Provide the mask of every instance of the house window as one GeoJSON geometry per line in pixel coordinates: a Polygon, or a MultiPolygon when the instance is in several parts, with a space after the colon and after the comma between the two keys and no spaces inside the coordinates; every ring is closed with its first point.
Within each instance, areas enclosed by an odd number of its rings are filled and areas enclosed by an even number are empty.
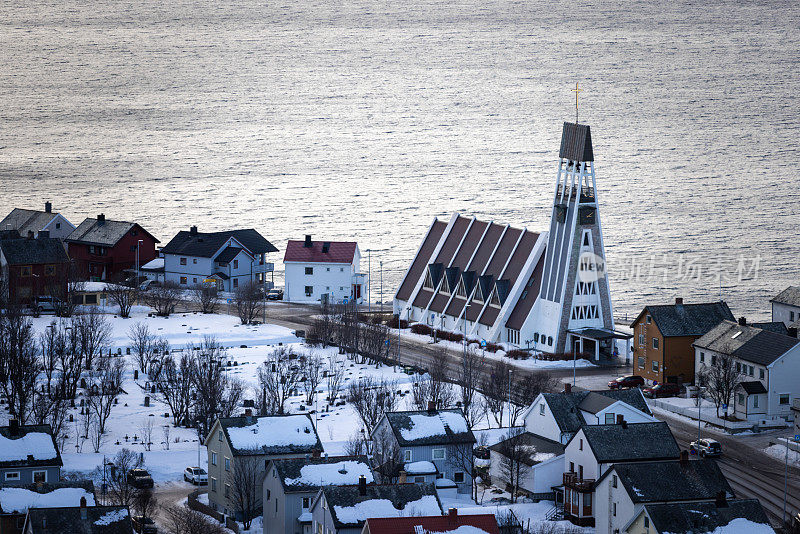
{"type": "Polygon", "coordinates": [[[435,460],[441,460],[445,458],[445,450],[443,449],[433,449],[432,454],[432,458],[435,460]]]}
{"type": "Polygon", "coordinates": [[[131,235],[134,236],[138,235],[138,231],[136,229],[132,229],[131,231],[131,235]]]}
{"type": "Polygon", "coordinates": [[[305,275],[313,275],[313,267],[305,267],[305,275]]]}
{"type": "Polygon", "coordinates": [[[414,482],[417,483],[425,483],[425,477],[423,476],[417,476],[414,478],[414,482]]]}
{"type": "Polygon", "coordinates": [[[711,356],[711,364],[712,366],[716,364],[716,356],[717,355],[713,354],[711,356]]]}
{"type": "Polygon", "coordinates": [[[613,488],[617,488],[618,486],[618,479],[617,475],[612,475],[612,486],[613,488]]]}
{"type": "Polygon", "coordinates": [[[197,259],[195,258],[193,258],[193,264],[197,264],[197,259]]]}
{"type": "Polygon", "coordinates": [[[302,508],[304,509],[308,509],[310,505],[310,498],[308,497],[304,497],[302,500],[302,508]]]}
{"type": "Polygon", "coordinates": [[[340,272],[343,272],[344,270],[344,268],[342,267],[340,267],[340,272]]]}
{"type": "Polygon", "coordinates": [[[33,471],[33,482],[36,483],[43,483],[47,482],[47,474],[46,470],[40,470],[36,471],[33,471]]]}
{"type": "Polygon", "coordinates": [[[574,466],[574,462],[570,462],[570,467],[569,471],[570,473],[574,473],[575,471],[574,466]]]}
{"type": "Polygon", "coordinates": [[[61,227],[61,223],[59,222],[55,224],[56,228],[56,229],[60,229],[61,227]]]}
{"type": "Polygon", "coordinates": [[[187,277],[185,276],[181,276],[180,279],[180,284],[185,285],[187,284],[187,277]]]}
{"type": "Polygon", "coordinates": [[[223,432],[220,430],[218,433],[218,441],[222,442],[223,440],[223,432]]]}
{"type": "Polygon", "coordinates": [[[537,332],[538,333],[534,333],[534,343],[538,343],[539,341],[539,333],[537,332]]]}
{"type": "Polygon", "coordinates": [[[793,311],[790,311],[789,314],[790,318],[790,322],[794,322],[794,319],[795,315],[793,311]]]}
{"type": "Polygon", "coordinates": [[[605,424],[614,424],[615,422],[615,414],[613,413],[606,413],[605,416],[605,424]]]}
{"type": "Polygon", "coordinates": [[[20,472],[16,471],[18,472],[6,472],[5,475],[5,480],[8,481],[19,481],[20,479],[20,472]]]}
{"type": "Polygon", "coordinates": [[[615,518],[617,514],[617,503],[613,503],[612,506],[612,514],[615,518]]]}
{"type": "Polygon", "coordinates": [[[234,259],[233,263],[233,267],[234,269],[238,269],[238,259],[234,259]]]}
{"type": "Polygon", "coordinates": [[[410,449],[406,449],[408,450],[404,450],[404,461],[406,462],[410,462],[412,458],[412,453],[410,449]]]}
{"type": "Polygon", "coordinates": [[[754,376],[754,368],[753,366],[749,366],[749,370],[748,373],[750,377],[754,376]]]}
{"type": "Polygon", "coordinates": [[[46,276],[53,276],[55,273],[55,265],[45,265],[44,270],[45,277],[46,276]]]}
{"type": "Polygon", "coordinates": [[[779,396],[779,405],[788,405],[790,401],[790,395],[788,394],[782,394],[780,395],[779,396]]]}
{"type": "Polygon", "coordinates": [[[659,346],[658,338],[653,338],[653,348],[658,350],[659,346]]]}
{"type": "Polygon", "coordinates": [[[464,483],[465,477],[463,472],[455,472],[454,475],[454,482],[458,484],[459,483],[464,483]]]}
{"type": "Polygon", "coordinates": [[[639,334],[639,344],[640,346],[644,346],[646,342],[646,339],[644,334],[639,334]]]}
{"type": "Polygon", "coordinates": [[[644,528],[649,528],[650,524],[649,526],[650,520],[649,522],[649,517],[645,516],[644,519],[644,528]]]}
{"type": "Polygon", "coordinates": [[[583,465],[578,465],[578,476],[579,480],[583,480],[584,469],[583,465]]]}
{"type": "Polygon", "coordinates": [[[763,380],[765,377],[765,370],[763,369],[759,369],[759,379],[763,380]]]}
{"type": "Polygon", "coordinates": [[[20,276],[23,277],[30,277],[31,275],[31,266],[23,266],[21,267],[20,268],[20,276]]]}
{"type": "Polygon", "coordinates": [[[233,280],[233,286],[234,288],[238,288],[238,280],[239,279],[235,278],[233,280]]]}
{"type": "Polygon", "coordinates": [[[229,472],[230,470],[230,458],[226,457],[225,456],[224,463],[224,467],[225,471],[229,472]]]}
{"type": "Polygon", "coordinates": [[[229,497],[230,491],[230,487],[232,487],[228,484],[225,484],[224,493],[224,497],[227,498],[229,497]]]}
{"type": "Polygon", "coordinates": [[[180,265],[187,265],[187,258],[185,257],[181,257],[180,260],[180,265]]]}
{"type": "Polygon", "coordinates": [[[586,508],[590,507],[592,503],[592,494],[590,493],[584,493],[583,496],[583,506],[586,508]]]}
{"type": "Polygon", "coordinates": [[[658,372],[659,368],[659,362],[657,361],[653,361],[652,364],[652,371],[656,373],[658,372]]]}
{"type": "Polygon", "coordinates": [[[741,363],[737,362],[736,365],[736,369],[737,373],[740,373],[742,368],[741,363]]]}
{"type": "Polygon", "coordinates": [[[646,322],[647,324],[651,324],[651,317],[652,316],[648,315],[646,317],[646,322]]]}
{"type": "Polygon", "coordinates": [[[313,293],[313,286],[305,286],[305,296],[307,297],[311,297],[313,293]]]}
{"type": "Polygon", "coordinates": [[[550,336],[548,336],[548,340],[547,342],[548,346],[552,346],[553,344],[553,338],[550,336]]]}
{"type": "Polygon", "coordinates": [[[738,404],[743,405],[745,397],[744,394],[740,393],[739,393],[737,397],[737,400],[738,404]]]}
{"type": "Polygon", "coordinates": [[[753,398],[753,406],[754,408],[758,408],[758,401],[759,397],[758,395],[754,395],[753,398]]]}
{"type": "Polygon", "coordinates": [[[215,478],[211,478],[211,490],[212,492],[216,492],[217,490],[217,479],[215,478]]]}
{"type": "Polygon", "coordinates": [[[545,414],[545,404],[543,403],[542,402],[539,406],[539,411],[540,415],[544,416],[545,414]]]}
{"type": "Polygon", "coordinates": [[[705,356],[704,352],[700,352],[699,355],[700,362],[703,363],[705,362],[705,356]]]}
{"type": "Polygon", "coordinates": [[[326,272],[330,272],[330,267],[327,267],[326,270],[326,272]]]}
{"type": "Polygon", "coordinates": [[[640,369],[644,369],[645,367],[645,359],[643,356],[639,356],[641,357],[638,357],[638,365],[640,369]]]}
{"type": "Polygon", "coordinates": [[[211,455],[211,464],[215,466],[217,465],[217,454],[216,452],[212,452],[211,455]]]}
{"type": "Polygon", "coordinates": [[[579,439],[579,450],[583,450],[583,439],[579,439]]]}

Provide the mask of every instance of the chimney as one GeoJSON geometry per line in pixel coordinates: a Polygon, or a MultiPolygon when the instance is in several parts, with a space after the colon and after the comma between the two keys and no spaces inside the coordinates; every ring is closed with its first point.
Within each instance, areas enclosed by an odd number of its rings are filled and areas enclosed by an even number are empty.
{"type": "Polygon", "coordinates": [[[38,233],[38,239],[49,239],[50,235],[49,236],[49,231],[45,230],[40,230],[38,233]]]}
{"type": "Polygon", "coordinates": [[[326,253],[325,254],[329,253],[330,243],[331,242],[324,242],[322,246],[322,253],[326,253]]]}
{"type": "Polygon", "coordinates": [[[747,321],[745,317],[740,317],[738,321],[738,324],[741,326],[747,326],[747,321]]]}
{"type": "Polygon", "coordinates": [[[628,425],[627,421],[623,417],[620,423],[620,424],[623,429],[627,429],[628,425]]]}
{"type": "Polygon", "coordinates": [[[788,331],[788,335],[793,338],[798,338],[798,328],[796,327],[790,327],[786,330],[788,331]]]}
{"type": "Polygon", "coordinates": [[[687,467],[689,464],[689,455],[688,451],[684,450],[683,449],[680,453],[680,465],[683,467],[687,467]]]}
{"type": "Polygon", "coordinates": [[[312,244],[311,235],[305,235],[304,247],[307,248],[311,248],[312,246],[312,244]]]}
{"type": "Polygon", "coordinates": [[[190,227],[190,235],[194,236],[198,234],[198,227],[195,225],[194,225],[190,227]]]}
{"type": "Polygon", "coordinates": [[[455,521],[458,515],[458,511],[456,507],[452,507],[448,509],[448,517],[451,521],[455,521]]]}
{"type": "Polygon", "coordinates": [[[105,223],[105,215],[101,213],[97,217],[97,225],[99,226],[103,226],[105,223]]]}
{"type": "Polygon", "coordinates": [[[360,475],[358,481],[358,487],[359,495],[363,497],[364,496],[366,496],[367,490],[367,484],[366,479],[364,475],[360,475]]]}
{"type": "Polygon", "coordinates": [[[681,297],[676,297],[675,300],[675,305],[679,305],[677,306],[683,305],[683,298],[681,297]]]}
{"type": "Polygon", "coordinates": [[[427,408],[428,412],[436,412],[436,405],[435,401],[428,401],[428,403],[427,408]]]}
{"type": "Polygon", "coordinates": [[[82,520],[86,520],[87,518],[87,502],[85,497],[81,497],[80,502],[80,515],[82,520]]]}
{"type": "Polygon", "coordinates": [[[407,482],[407,474],[405,470],[400,470],[399,473],[398,479],[398,483],[402,484],[407,482]]]}
{"type": "Polygon", "coordinates": [[[19,421],[16,419],[13,419],[9,420],[9,434],[12,436],[17,436],[19,433],[19,421]]]}
{"type": "Polygon", "coordinates": [[[47,201],[46,203],[45,201],[45,212],[48,213],[52,213],[52,206],[51,202],[47,201]]]}
{"type": "Polygon", "coordinates": [[[721,491],[717,493],[715,500],[715,506],[718,508],[724,508],[728,506],[728,504],[726,494],[724,490],[721,490],[721,491]]]}
{"type": "Polygon", "coordinates": [[[245,417],[248,421],[249,423],[252,418],[253,413],[251,408],[246,408],[244,413],[245,417]]]}
{"type": "Polygon", "coordinates": [[[34,238],[34,232],[32,230],[28,230],[27,235],[27,239],[31,240],[32,239],[34,238]]]}
{"type": "Polygon", "coordinates": [[[321,456],[321,452],[320,450],[315,448],[315,449],[312,450],[312,457],[315,458],[320,458],[321,456]]]}
{"type": "Polygon", "coordinates": [[[618,425],[622,425],[625,421],[624,416],[623,414],[617,414],[616,417],[616,421],[618,425]]]}
{"type": "Polygon", "coordinates": [[[572,385],[571,383],[564,383],[564,393],[571,393],[571,389],[572,385]]]}

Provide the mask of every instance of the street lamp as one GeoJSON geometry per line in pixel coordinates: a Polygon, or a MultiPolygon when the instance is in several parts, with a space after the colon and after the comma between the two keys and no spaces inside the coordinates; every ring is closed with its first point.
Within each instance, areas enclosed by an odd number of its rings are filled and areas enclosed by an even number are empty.
{"type": "Polygon", "coordinates": [[[137,241],[136,254],[136,279],[135,283],[138,287],[140,276],[140,246],[143,241],[144,240],[140,239],[137,241]]]}
{"type": "Polygon", "coordinates": [[[367,289],[368,297],[368,313],[371,312],[371,249],[367,249],[368,255],[368,285],[367,289]]]}
{"type": "Polygon", "coordinates": [[[383,310],[383,299],[384,301],[383,292],[382,270],[383,268],[383,260],[381,260],[380,263],[380,295],[381,299],[380,308],[381,314],[383,310]]]}

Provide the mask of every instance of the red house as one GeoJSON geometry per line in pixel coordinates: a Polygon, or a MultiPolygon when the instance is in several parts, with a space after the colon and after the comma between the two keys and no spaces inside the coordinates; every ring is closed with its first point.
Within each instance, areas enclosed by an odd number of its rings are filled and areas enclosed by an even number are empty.
{"type": "Polygon", "coordinates": [[[0,238],[0,289],[3,293],[2,298],[8,299],[8,302],[26,305],[41,296],[56,296],[65,294],[69,264],[69,259],[60,239],[50,238],[48,231],[40,230],[37,237],[33,237],[34,232],[30,231],[26,238],[20,237],[17,231],[5,231],[0,238]]]}
{"type": "Polygon", "coordinates": [[[137,268],[137,251],[139,267],[157,257],[155,246],[159,241],[137,223],[107,220],[103,213],[94,218],[86,218],[66,239],[70,258],[74,261],[81,276],[93,281],[116,280],[125,276],[124,270],[137,268]]]}

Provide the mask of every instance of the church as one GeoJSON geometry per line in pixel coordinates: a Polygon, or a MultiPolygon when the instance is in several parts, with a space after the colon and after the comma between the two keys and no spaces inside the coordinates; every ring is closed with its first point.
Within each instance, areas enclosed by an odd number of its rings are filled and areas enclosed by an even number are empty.
{"type": "Polygon", "coordinates": [[[393,311],[400,319],[466,335],[470,339],[504,344],[508,347],[551,353],[582,353],[595,360],[611,356],[615,340],[631,337],[613,330],[612,308],[599,211],[591,134],[589,125],[564,122],[549,230],[539,233],[455,213],[447,220],[434,219],[425,236],[395,295],[393,311]]]}

